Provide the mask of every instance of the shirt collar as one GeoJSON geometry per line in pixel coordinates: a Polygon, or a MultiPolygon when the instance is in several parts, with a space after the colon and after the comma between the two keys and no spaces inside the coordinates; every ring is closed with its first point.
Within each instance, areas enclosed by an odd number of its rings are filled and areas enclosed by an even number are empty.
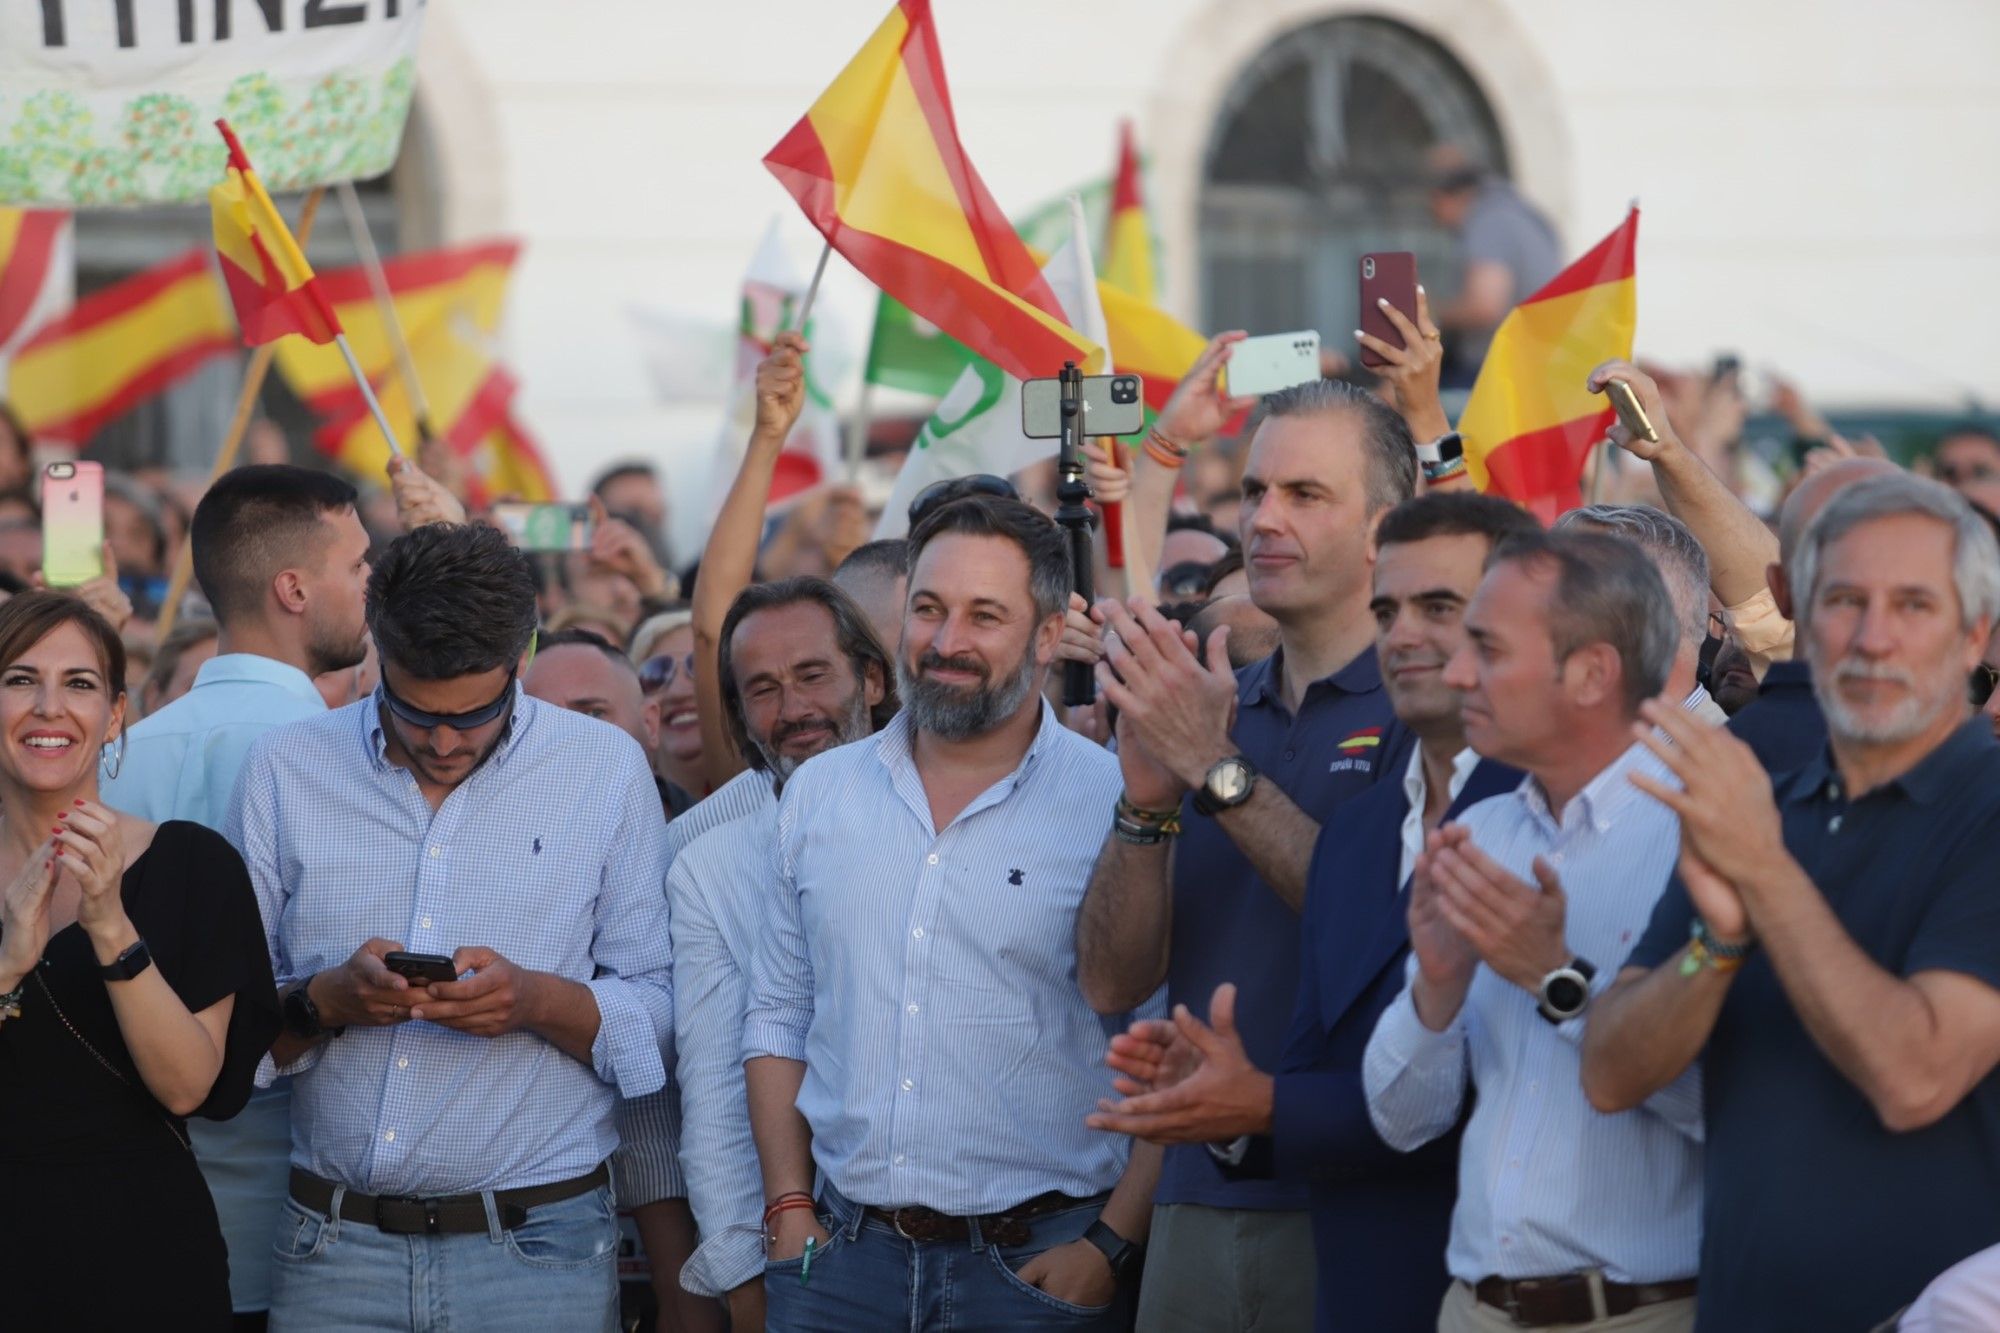
{"type": "Polygon", "coordinates": [[[1711,698],[1710,692],[1701,684],[1697,682],[1690,693],[1683,702],[1681,706],[1684,711],[1692,713],[1699,709],[1703,704],[1711,698]]]}
{"type": "MultiPolygon", "coordinates": [[[[1423,765],[1422,744],[1413,746],[1403,781],[1404,790],[1410,809],[1421,812],[1426,802],[1427,783],[1423,765]]],[[[1451,774],[1448,780],[1448,801],[1456,801],[1471,773],[1480,761],[1480,756],[1468,745],[1453,756],[1451,774]]]]}
{"type": "MultiPolygon", "coordinates": [[[[907,710],[900,710],[873,739],[874,751],[880,763],[892,772],[900,767],[914,764],[910,718],[907,710]]],[[[1066,729],[1045,697],[1038,695],[1040,703],[1040,720],[1034,737],[1021,762],[1010,776],[1015,785],[1022,780],[1039,757],[1066,729]]]]}
{"type": "Polygon", "coordinates": [[[1638,799],[1650,799],[1628,780],[1633,769],[1645,769],[1651,776],[1678,786],[1670,771],[1640,742],[1636,742],[1590,780],[1565,806],[1559,818],[1551,812],[1545,791],[1533,775],[1525,779],[1518,793],[1530,815],[1564,828],[1571,827],[1575,819],[1586,821],[1600,833],[1608,832],[1621,813],[1638,799]]]}
{"type": "Polygon", "coordinates": [[[1799,659],[1773,661],[1767,669],[1759,690],[1760,695],[1780,689],[1811,687],[1811,674],[1809,664],[1799,659]]]}
{"type": "MultiPolygon", "coordinates": [[[[1309,684],[1301,699],[1308,698],[1316,692],[1329,689],[1352,695],[1371,693],[1383,687],[1378,655],[1372,644],[1334,672],[1309,684]]],[[[1281,687],[1283,650],[1282,646],[1267,657],[1244,668],[1239,673],[1239,702],[1255,706],[1268,705],[1285,708],[1281,687]]]]}
{"type": "MultiPolygon", "coordinates": [[[[1980,761],[1988,749],[1996,744],[1990,721],[1976,713],[1907,771],[1877,791],[1894,789],[1913,803],[1923,805],[1934,804],[1959,790],[1966,784],[1965,770],[1980,761]]],[[[1830,744],[1794,775],[1782,794],[1787,801],[1801,802],[1823,796],[1832,800],[1843,799],[1830,744]]]]}
{"type": "MultiPolygon", "coordinates": [[[[382,687],[380,683],[370,696],[346,707],[357,712],[365,754],[378,771],[394,767],[387,758],[385,729],[382,720],[383,710],[382,687]]],[[[502,762],[513,753],[533,724],[534,716],[544,705],[526,694],[517,679],[514,683],[514,702],[508,723],[497,746],[479,767],[502,762]]]]}
{"type": "Polygon", "coordinates": [[[216,656],[200,666],[192,689],[228,683],[251,682],[275,686],[305,701],[316,701],[324,708],[324,700],[312,678],[294,665],[253,653],[231,653],[216,656]]]}

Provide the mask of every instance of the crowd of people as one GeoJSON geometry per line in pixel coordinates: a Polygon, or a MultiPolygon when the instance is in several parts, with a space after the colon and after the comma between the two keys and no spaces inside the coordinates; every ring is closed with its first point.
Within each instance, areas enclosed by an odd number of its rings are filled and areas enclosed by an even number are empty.
{"type": "Polygon", "coordinates": [[[107,488],[105,577],[45,590],[27,440],[0,428],[0,1201],[0,1299],[19,1328],[615,1329],[620,1210],[637,1223],[665,1329],[1628,1330],[1969,1330],[2000,1325],[2000,921],[1983,879],[2000,850],[2000,438],[1968,426],[1913,472],[1783,397],[1806,462],[1792,478],[1753,477],[1734,382],[1613,362],[1660,438],[1614,426],[1588,502],[1551,526],[1469,485],[1438,390],[1446,358],[1426,297],[1368,385],[1344,374],[1249,401],[1222,388],[1235,332],[1216,337],[1141,441],[1094,441],[1088,471],[1131,537],[1082,601],[1043,476],[957,478],[917,496],[905,538],[875,541],[859,494],[836,486],[772,516],[772,472],[804,401],[803,339],[787,333],[758,371],[756,428],[696,568],[669,569],[659,473],[632,464],[594,485],[587,550],[529,554],[468,505],[448,458],[399,465],[379,493],[282,461],[239,466],[194,496],[136,475],[107,488]],[[156,634],[183,543],[198,590],[156,634]],[[1064,703],[1068,665],[1087,666],[1096,701],[1064,703]]]}

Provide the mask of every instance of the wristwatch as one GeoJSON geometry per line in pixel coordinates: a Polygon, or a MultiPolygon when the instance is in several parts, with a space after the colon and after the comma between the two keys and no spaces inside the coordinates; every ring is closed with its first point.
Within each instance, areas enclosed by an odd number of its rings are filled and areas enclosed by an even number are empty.
{"type": "Polygon", "coordinates": [[[1466,469],[1462,438],[1458,432],[1452,430],[1433,442],[1417,445],[1416,450],[1425,479],[1432,482],[1444,480],[1466,469]]]}
{"type": "Polygon", "coordinates": [[[1127,1240],[1100,1219],[1093,1222],[1082,1237],[1104,1254],[1116,1281],[1124,1282],[1137,1276],[1142,1265],[1145,1247],[1127,1240]]]}
{"type": "Polygon", "coordinates": [[[316,1040],[323,1036],[338,1037],[345,1031],[345,1027],[329,1028],[324,1026],[319,1012],[309,993],[310,977],[304,983],[299,984],[286,993],[281,1003],[282,1022],[285,1030],[295,1036],[308,1040],[316,1040]]]}
{"type": "Polygon", "coordinates": [[[1580,1015],[1589,1003],[1589,984],[1596,974],[1596,968],[1586,959],[1574,956],[1567,964],[1551,972],[1541,980],[1539,991],[1538,1011],[1545,1020],[1556,1025],[1580,1015]]]}
{"type": "Polygon", "coordinates": [[[153,959],[145,939],[141,938],[124,950],[111,963],[100,965],[100,975],[107,981],[122,981],[134,979],[153,965],[153,959]]]}
{"type": "Polygon", "coordinates": [[[1193,806],[1198,812],[1211,817],[1220,812],[1244,804],[1252,793],[1258,773],[1245,756],[1236,754],[1218,761],[1209,768],[1201,784],[1193,794],[1193,806]]]}

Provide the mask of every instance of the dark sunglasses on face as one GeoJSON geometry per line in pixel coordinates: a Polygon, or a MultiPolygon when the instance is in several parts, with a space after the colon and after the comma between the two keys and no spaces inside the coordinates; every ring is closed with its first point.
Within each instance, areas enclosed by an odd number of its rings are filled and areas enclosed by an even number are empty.
{"type": "Polygon", "coordinates": [[[441,714],[424,711],[399,698],[391,689],[385,676],[379,687],[390,712],[406,724],[416,728],[427,730],[443,727],[462,732],[473,730],[493,722],[509,709],[514,697],[515,673],[511,669],[502,690],[494,700],[478,708],[457,714],[441,714]]]}
{"type": "Polygon", "coordinates": [[[1970,675],[1970,696],[1973,707],[1982,709],[1995,692],[1996,683],[2000,683],[2000,667],[1982,662],[1974,667],[1970,675]]]}
{"type": "Polygon", "coordinates": [[[640,665],[638,673],[643,693],[650,694],[670,686],[680,672],[684,671],[690,680],[694,677],[695,657],[693,650],[679,657],[669,654],[656,655],[647,659],[640,665]]]}
{"type": "Polygon", "coordinates": [[[965,476],[950,478],[933,483],[920,492],[909,505],[909,527],[913,530],[934,511],[954,501],[975,495],[998,498],[1019,499],[1018,490],[1005,478],[991,474],[973,474],[965,476]]]}

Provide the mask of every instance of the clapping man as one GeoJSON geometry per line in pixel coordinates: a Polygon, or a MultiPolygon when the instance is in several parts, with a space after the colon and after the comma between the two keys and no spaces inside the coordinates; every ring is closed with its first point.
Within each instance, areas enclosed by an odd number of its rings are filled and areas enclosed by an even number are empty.
{"type": "Polygon", "coordinates": [[[1462,690],[1466,739],[1479,754],[1530,774],[1514,792],[1473,805],[1456,823],[1431,834],[1411,880],[1408,925],[1412,949],[1408,986],[1384,1011],[1361,1064],[1370,1117],[1386,1143],[1411,1152],[1464,1124],[1440,1333],[1479,1333],[1524,1327],[1683,1331],[1691,1325],[1700,1217],[1700,1079],[1691,1069],[1618,1116],[1599,1115],[1577,1085],[1584,1014],[1647,921],[1678,853],[1677,820],[1631,784],[1634,773],[1667,774],[1632,732],[1640,707],[1663,689],[1680,638],[1672,603],[1654,566],[1633,544],[1595,532],[1512,535],[1497,545],[1464,620],[1469,641],[1448,663],[1442,681],[1462,690]]]}
{"type": "Polygon", "coordinates": [[[525,698],[515,678],[535,628],[535,589],[526,558],[493,528],[435,524],[396,540],[370,575],[366,615],[382,660],[376,696],[264,738],[246,761],[226,831],[242,849],[261,905],[288,1028],[272,1052],[278,1071],[295,1074],[291,1187],[274,1246],[273,1328],[283,1330],[433,1327],[449,1319],[492,1330],[615,1329],[617,1230],[605,1161],[615,1145],[613,1103],[662,1086],[672,1027],[663,832],[658,798],[640,746],[601,723],[525,698]]]}
{"type": "Polygon", "coordinates": [[[2000,855],[2000,747],[1967,702],[1965,683],[2000,613],[2000,552],[1985,521],[1943,486],[1901,473],[1845,489],[1807,529],[1789,567],[1793,610],[1829,735],[1821,757],[1773,782],[1744,742],[1654,707],[1646,718],[1666,734],[1644,738],[1673,776],[1642,780],[1644,789],[1680,818],[1679,871],[1614,988],[1590,1018],[1582,1074],[1592,1103],[1615,1112],[1658,1095],[1699,1058],[1704,1075],[1707,1166],[1699,1330],[1871,1328],[1914,1298],[1935,1274],[2000,1239],[2000,1072],[2000,917],[1994,909],[1993,868],[2000,855]]]}

